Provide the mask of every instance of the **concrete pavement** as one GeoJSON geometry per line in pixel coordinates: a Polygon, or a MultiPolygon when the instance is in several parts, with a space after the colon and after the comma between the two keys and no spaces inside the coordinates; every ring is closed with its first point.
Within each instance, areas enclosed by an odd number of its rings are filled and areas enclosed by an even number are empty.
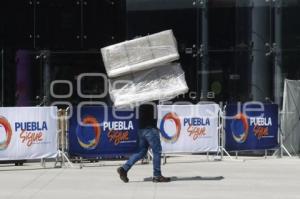
{"type": "Polygon", "coordinates": [[[129,173],[130,182],[126,184],[121,181],[117,174],[116,169],[124,161],[105,161],[97,163],[87,163],[81,170],[76,163],[74,168],[53,168],[54,162],[48,162],[45,169],[38,163],[26,163],[21,167],[17,167],[10,165],[0,165],[0,199],[64,199],[68,198],[72,199],[93,198],[139,199],[144,198],[158,199],[209,198],[213,199],[224,198],[233,199],[237,198],[248,199],[266,198],[277,199],[296,199],[300,198],[300,158],[286,158],[280,159],[270,158],[266,159],[262,158],[245,158],[245,161],[234,161],[227,159],[223,161],[209,161],[203,156],[186,156],[184,157],[173,157],[169,159],[167,164],[162,166],[162,171],[165,176],[173,176],[173,181],[169,183],[152,183],[149,179],[152,173],[152,164],[137,164],[129,173]]]}

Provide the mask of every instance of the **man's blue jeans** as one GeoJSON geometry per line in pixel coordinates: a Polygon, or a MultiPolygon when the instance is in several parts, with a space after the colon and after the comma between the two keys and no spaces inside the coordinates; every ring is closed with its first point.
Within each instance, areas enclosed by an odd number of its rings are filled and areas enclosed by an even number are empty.
{"type": "Polygon", "coordinates": [[[141,159],[147,154],[148,149],[149,145],[152,150],[153,154],[153,175],[154,177],[159,176],[161,176],[161,153],[162,149],[161,145],[159,132],[158,129],[154,128],[146,128],[144,129],[140,129],[138,133],[139,137],[138,144],[139,144],[138,148],[138,152],[130,156],[129,160],[122,166],[126,172],[127,171],[137,162],[137,161],[141,159]]]}

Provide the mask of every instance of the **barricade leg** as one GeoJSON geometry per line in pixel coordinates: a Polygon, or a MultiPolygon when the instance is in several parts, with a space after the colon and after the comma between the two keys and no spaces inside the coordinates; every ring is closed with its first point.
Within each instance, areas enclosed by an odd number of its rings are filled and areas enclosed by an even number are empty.
{"type": "Polygon", "coordinates": [[[292,156],[286,148],[283,143],[283,137],[280,127],[279,129],[280,133],[279,134],[280,138],[279,142],[280,140],[280,145],[279,149],[276,150],[273,154],[274,157],[278,152],[278,157],[281,158],[283,157],[283,152],[287,152],[286,153],[289,157],[293,157],[292,156]]]}
{"type": "Polygon", "coordinates": [[[67,163],[69,166],[73,168],[74,167],[65,152],[66,146],[66,137],[67,125],[67,121],[68,111],[66,110],[59,109],[58,112],[59,127],[58,136],[58,147],[59,147],[58,151],[58,155],[56,159],[55,166],[56,167],[57,167],[57,163],[60,162],[60,167],[61,167],[67,163]]]}
{"type": "Polygon", "coordinates": [[[163,155],[163,164],[164,166],[167,162],[167,157],[165,153],[163,155]]]}

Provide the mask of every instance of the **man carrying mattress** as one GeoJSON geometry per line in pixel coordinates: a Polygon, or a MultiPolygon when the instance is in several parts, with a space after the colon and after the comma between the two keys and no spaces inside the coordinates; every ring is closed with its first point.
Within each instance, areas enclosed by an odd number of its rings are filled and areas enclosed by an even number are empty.
{"type": "Polygon", "coordinates": [[[161,153],[162,149],[160,139],[159,131],[156,126],[157,122],[157,114],[156,103],[152,102],[142,104],[138,107],[139,113],[139,126],[140,128],[138,132],[139,139],[138,142],[138,150],[135,154],[131,155],[127,162],[116,170],[120,174],[120,179],[126,183],[129,181],[127,174],[133,165],[139,160],[145,157],[147,153],[149,146],[152,150],[153,154],[153,182],[170,182],[170,178],[162,176],[161,169],[161,153]]]}
{"type": "Polygon", "coordinates": [[[179,63],[173,62],[179,59],[179,55],[176,40],[171,29],[161,32],[108,46],[101,49],[104,65],[108,75],[110,84],[109,93],[115,107],[131,107],[137,104],[143,104],[138,107],[139,115],[140,129],[138,133],[139,137],[139,143],[138,152],[132,155],[126,163],[117,169],[121,179],[125,182],[129,181],[127,173],[135,163],[146,155],[149,147],[153,150],[153,182],[169,182],[171,178],[162,177],[161,168],[161,153],[162,149],[160,141],[159,131],[156,126],[157,122],[157,113],[156,104],[152,100],[169,100],[181,94],[188,92],[188,88],[185,79],[184,72],[179,63]]]}

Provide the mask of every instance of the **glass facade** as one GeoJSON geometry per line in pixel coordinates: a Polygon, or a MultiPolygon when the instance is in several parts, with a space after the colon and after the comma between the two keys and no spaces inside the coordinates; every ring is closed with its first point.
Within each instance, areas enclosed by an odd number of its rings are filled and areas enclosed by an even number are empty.
{"type": "Polygon", "coordinates": [[[164,29],[173,29],[177,40],[183,66],[192,92],[197,93],[197,100],[228,101],[246,101],[250,100],[267,101],[274,101],[280,104],[282,100],[284,78],[299,79],[299,70],[297,64],[300,59],[299,54],[300,23],[296,20],[299,15],[300,1],[295,0],[190,0],[162,1],[158,0],[127,0],[127,37],[131,38],[139,34],[143,35],[164,29]]]}
{"type": "MultiPolygon", "coordinates": [[[[112,0],[101,1],[97,0],[59,1],[59,0],[34,1],[9,1],[1,2],[1,27],[0,31],[1,63],[1,106],[12,106],[18,104],[18,69],[19,65],[20,49],[28,51],[23,61],[28,59],[32,69],[37,66],[35,73],[27,73],[35,76],[36,83],[29,82],[25,85],[34,86],[28,90],[31,96],[31,101],[35,100],[36,96],[48,96],[47,91],[52,81],[64,77],[72,83],[78,74],[89,72],[104,72],[104,68],[99,52],[99,48],[128,39],[157,32],[168,29],[172,29],[177,40],[181,63],[184,69],[190,92],[178,98],[195,102],[202,100],[208,100],[218,102],[260,100],[265,102],[272,101],[281,104],[282,100],[284,78],[300,79],[300,71],[298,65],[300,61],[300,8],[300,0],[128,0],[124,1],[112,0]],[[51,58],[50,65],[46,67],[44,61],[35,57],[46,51],[51,58]]],[[[73,96],[68,100],[76,102],[82,100],[77,96],[73,96]]],[[[61,92],[65,91],[62,86],[61,92]]]]}

